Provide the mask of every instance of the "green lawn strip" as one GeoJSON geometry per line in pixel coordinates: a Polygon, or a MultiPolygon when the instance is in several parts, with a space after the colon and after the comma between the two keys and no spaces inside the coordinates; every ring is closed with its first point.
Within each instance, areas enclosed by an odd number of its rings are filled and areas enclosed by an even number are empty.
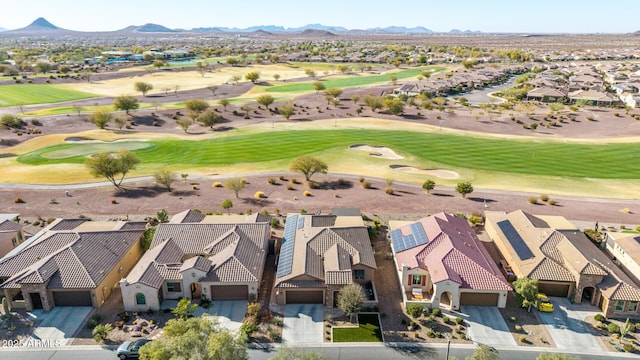
{"type": "MultiPolygon", "coordinates": [[[[444,70],[444,67],[419,67],[382,74],[372,75],[355,75],[322,81],[326,89],[334,87],[343,88],[372,85],[373,84],[390,82],[390,77],[392,73],[398,80],[414,77],[421,74],[424,70],[430,70],[434,72],[438,72],[444,70]]],[[[265,90],[267,92],[290,92],[311,91],[315,90],[313,84],[316,81],[311,81],[307,82],[300,82],[270,87],[265,90]]]]}
{"type": "MultiPolygon", "coordinates": [[[[353,144],[366,144],[374,146],[386,146],[412,159],[411,163],[440,164],[445,168],[457,168],[517,174],[585,178],[616,179],[640,179],[640,161],[636,143],[616,143],[595,145],[549,141],[511,140],[432,133],[362,129],[333,130],[309,130],[264,132],[237,136],[223,136],[200,141],[178,140],[153,140],[154,147],[135,151],[143,163],[169,164],[189,164],[197,167],[201,166],[224,165],[291,159],[299,155],[318,153],[332,149],[342,150],[353,144]]],[[[39,155],[63,147],[78,147],[78,153],[86,154],[81,148],[87,144],[62,144],[37,150],[19,157],[18,161],[28,164],[65,163],[78,163],[84,160],[83,156],[52,160],[39,155]]],[[[404,164],[410,160],[397,160],[397,164],[404,164]]],[[[113,150],[117,150],[116,142],[113,150]]]]}
{"type": "Polygon", "coordinates": [[[358,314],[358,318],[359,326],[351,328],[333,328],[333,342],[382,342],[382,334],[379,321],[377,314],[358,314]]]}
{"type": "MultiPolygon", "coordinates": [[[[51,115],[74,114],[78,112],[71,106],[65,106],[63,107],[57,107],[42,109],[38,110],[28,111],[23,114],[26,116],[46,116],[51,115]]],[[[101,111],[110,112],[116,111],[112,105],[98,105],[100,106],[93,105],[87,106],[83,105],[80,113],[92,113],[97,111],[101,111]]],[[[139,109],[151,108],[156,105],[149,103],[140,103],[139,109]]],[[[159,110],[165,108],[163,103],[163,105],[158,106],[159,110]]],[[[131,113],[135,115],[135,111],[131,113]]],[[[184,108],[184,105],[181,107],[184,108]]]]}
{"type": "Polygon", "coordinates": [[[96,97],[96,95],[88,93],[60,88],[55,85],[48,85],[30,84],[28,85],[20,85],[0,86],[0,107],[35,104],[53,103],[83,99],[96,97]]]}

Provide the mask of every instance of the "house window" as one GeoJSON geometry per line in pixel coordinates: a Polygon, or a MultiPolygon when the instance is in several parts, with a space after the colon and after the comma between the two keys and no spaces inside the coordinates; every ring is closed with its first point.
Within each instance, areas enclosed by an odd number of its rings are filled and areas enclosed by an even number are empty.
{"type": "Polygon", "coordinates": [[[144,305],[146,304],[146,300],[145,295],[141,293],[138,293],[135,295],[136,299],[136,304],[139,305],[144,305]]]}
{"type": "Polygon", "coordinates": [[[631,312],[636,312],[638,307],[638,302],[636,301],[630,301],[628,304],[628,311],[631,312]]]}
{"type": "Polygon", "coordinates": [[[181,284],[178,282],[168,282],[167,285],[167,291],[170,292],[181,292],[181,284]]]}
{"type": "Polygon", "coordinates": [[[354,278],[357,279],[364,279],[365,273],[365,271],[363,270],[355,270],[353,271],[354,275],[354,278]]]}
{"type": "Polygon", "coordinates": [[[422,285],[422,275],[412,275],[412,285],[422,285]]]}
{"type": "Polygon", "coordinates": [[[618,312],[622,312],[624,309],[625,301],[619,300],[616,303],[615,307],[615,311],[618,312]]]}

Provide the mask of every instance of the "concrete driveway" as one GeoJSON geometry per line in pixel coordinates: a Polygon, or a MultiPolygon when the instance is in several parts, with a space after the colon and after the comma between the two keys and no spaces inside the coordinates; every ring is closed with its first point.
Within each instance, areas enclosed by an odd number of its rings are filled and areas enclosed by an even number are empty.
{"type": "Polygon", "coordinates": [[[42,310],[35,310],[29,314],[33,320],[41,320],[41,323],[34,329],[33,333],[30,337],[34,340],[40,340],[45,344],[49,343],[53,346],[65,345],[69,339],[73,336],[93,309],[93,307],[66,307],[56,307],[49,312],[45,312],[42,310]]]}
{"type": "Polygon", "coordinates": [[[320,304],[289,304],[285,306],[285,312],[283,322],[283,326],[282,343],[291,345],[306,344],[315,344],[323,342],[323,325],[324,305],[320,304]]]}
{"type": "Polygon", "coordinates": [[[194,316],[201,316],[205,314],[215,316],[220,327],[227,329],[233,332],[235,332],[239,330],[245,316],[248,304],[248,301],[239,300],[235,301],[219,301],[217,300],[212,302],[212,306],[207,309],[200,307],[195,311],[194,316]]]}
{"type": "Polygon", "coordinates": [[[566,298],[557,298],[555,297],[550,299],[555,307],[554,312],[550,313],[539,312],[540,318],[547,328],[558,349],[568,349],[586,351],[604,351],[596,336],[592,335],[584,319],[589,316],[593,316],[601,310],[595,306],[584,304],[573,304],[566,298]]]}
{"type": "Polygon", "coordinates": [[[459,310],[463,313],[462,316],[468,323],[468,335],[473,342],[494,346],[515,346],[517,345],[504,320],[497,307],[487,306],[464,306],[459,310]]]}

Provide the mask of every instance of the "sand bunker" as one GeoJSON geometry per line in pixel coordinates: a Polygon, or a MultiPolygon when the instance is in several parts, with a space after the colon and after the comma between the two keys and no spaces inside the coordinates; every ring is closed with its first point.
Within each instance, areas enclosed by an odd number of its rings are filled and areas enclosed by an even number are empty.
{"type": "Polygon", "coordinates": [[[417,173],[435,176],[439,178],[446,179],[457,179],[461,176],[456,172],[447,170],[435,169],[422,169],[411,166],[403,165],[390,165],[390,168],[400,171],[413,173],[417,173]]]}
{"type": "Polygon", "coordinates": [[[349,148],[356,150],[366,151],[369,152],[369,155],[378,157],[386,159],[403,159],[403,157],[395,153],[393,150],[386,147],[380,146],[357,145],[353,145],[349,148]]]}

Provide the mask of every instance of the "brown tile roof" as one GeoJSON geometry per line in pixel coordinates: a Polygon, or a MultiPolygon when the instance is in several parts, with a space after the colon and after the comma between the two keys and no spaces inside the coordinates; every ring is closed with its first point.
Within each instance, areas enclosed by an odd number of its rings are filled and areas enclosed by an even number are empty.
{"type": "Polygon", "coordinates": [[[207,273],[200,281],[224,282],[247,282],[260,280],[266,258],[265,248],[270,235],[270,226],[268,222],[256,223],[223,224],[209,223],[167,223],[158,225],[150,250],[143,256],[134,269],[127,277],[127,281],[131,284],[139,282],[158,289],[165,280],[178,280],[182,277],[181,272],[194,268],[207,273]],[[187,260],[181,261],[188,256],[187,260]]]}
{"type": "Polygon", "coordinates": [[[121,226],[119,230],[145,230],[147,227],[148,223],[146,222],[126,222],[121,226]]]}
{"type": "Polygon", "coordinates": [[[202,221],[205,217],[203,213],[190,209],[179,213],[173,216],[170,221],[172,223],[198,223],[202,221]]]}
{"type": "Polygon", "coordinates": [[[337,216],[333,215],[316,215],[312,216],[312,222],[311,226],[314,227],[330,227],[335,225],[335,223],[337,216]]]}
{"type": "Polygon", "coordinates": [[[53,226],[48,229],[52,231],[57,231],[72,230],[76,228],[83,223],[89,220],[85,219],[59,219],[61,220],[56,223],[52,224],[53,226]]]}
{"type": "MultiPolygon", "coordinates": [[[[30,265],[23,271],[11,277],[1,287],[6,285],[14,287],[24,283],[44,283],[48,281],[47,287],[71,289],[76,288],[93,288],[97,286],[137,242],[142,235],[142,231],[106,231],[99,232],[75,233],[75,240],[55,249],[30,265]]],[[[41,241],[55,241],[58,237],[54,235],[41,241]]],[[[27,247],[23,252],[30,253],[32,249],[27,247]]]]}
{"type": "Polygon", "coordinates": [[[58,250],[79,238],[77,233],[68,232],[66,233],[49,233],[37,239],[19,252],[11,256],[7,256],[0,260],[0,277],[9,277],[25,269],[45,257],[58,250]]]}
{"type": "Polygon", "coordinates": [[[14,221],[10,220],[7,220],[0,222],[0,231],[18,231],[22,229],[22,225],[14,221]]]}
{"type": "Polygon", "coordinates": [[[527,276],[527,277],[540,280],[547,281],[574,282],[575,280],[573,276],[569,271],[559,264],[549,258],[543,258],[532,270],[527,276]]]}
{"type": "Polygon", "coordinates": [[[320,280],[288,280],[277,283],[277,287],[286,288],[325,288],[326,286],[324,281],[320,280]]]}

